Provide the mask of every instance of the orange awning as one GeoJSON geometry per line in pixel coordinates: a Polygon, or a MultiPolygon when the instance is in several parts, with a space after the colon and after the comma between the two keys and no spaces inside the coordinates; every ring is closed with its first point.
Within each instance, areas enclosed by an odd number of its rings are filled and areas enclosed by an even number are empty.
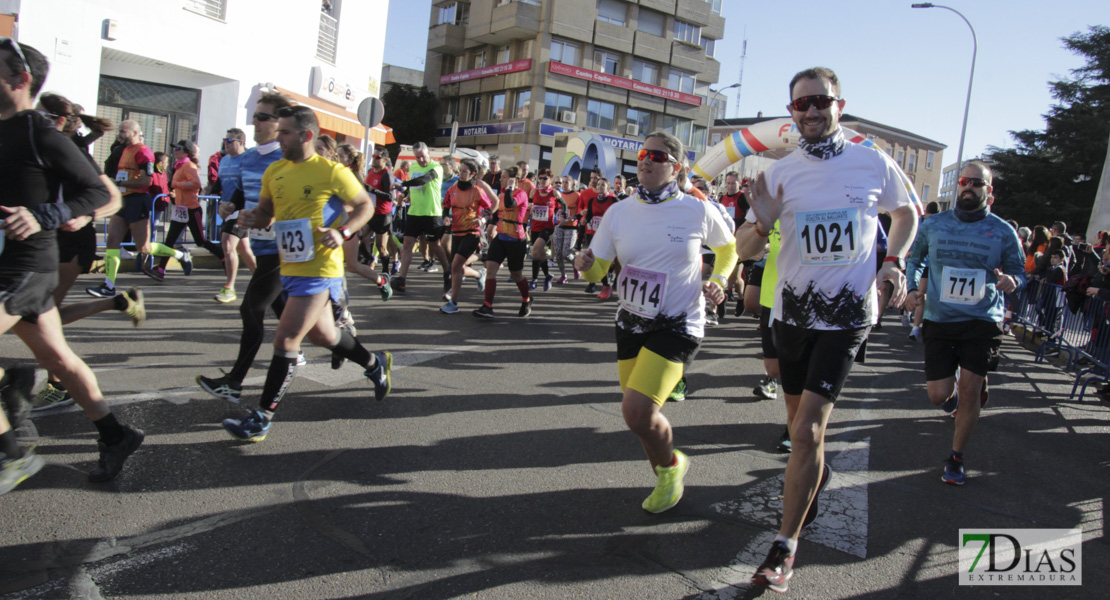
{"type": "MultiPolygon", "coordinates": [[[[316,115],[321,128],[329,130],[362,140],[365,133],[365,127],[359,122],[356,114],[350,112],[341,106],[310,97],[275,86],[275,90],[296,103],[310,107],[316,115]]],[[[370,138],[376,144],[383,144],[394,143],[392,129],[380,123],[377,127],[371,128],[370,138]]]]}

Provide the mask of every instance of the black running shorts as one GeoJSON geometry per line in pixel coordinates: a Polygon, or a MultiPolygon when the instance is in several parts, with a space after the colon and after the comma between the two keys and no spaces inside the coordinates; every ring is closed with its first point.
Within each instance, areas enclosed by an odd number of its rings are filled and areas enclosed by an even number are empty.
{"type": "Polygon", "coordinates": [[[122,208],[117,214],[125,219],[128,225],[141,221],[149,219],[151,207],[151,196],[146,193],[135,193],[123,196],[122,201],[122,208]]]}
{"type": "Polygon", "coordinates": [[[805,391],[809,391],[835,402],[850,371],[854,359],[871,327],[843,330],[822,330],[808,329],[776,321],[772,328],[778,356],[784,392],[790,395],[800,395],[805,391]]]}
{"type": "Polygon", "coordinates": [[[32,272],[17,274],[13,273],[5,274],[0,274],[0,304],[9,315],[21,317],[22,321],[34,324],[38,322],[39,316],[49,311],[55,306],[53,295],[58,283],[58,276],[57,271],[45,273],[32,272]]]}
{"type": "Polygon", "coordinates": [[[94,226],[92,222],[75,232],[57,230],[57,239],[59,250],[59,264],[69,263],[76,258],[82,273],[87,273],[95,259],[96,251],[96,232],[94,226]]]}
{"type": "Polygon", "coordinates": [[[957,367],[981,376],[987,376],[989,362],[992,350],[1000,343],[1003,334],[1000,323],[983,320],[975,320],[944,323],[925,320],[922,328],[923,340],[925,348],[925,369],[927,381],[936,381],[946,379],[955,375],[957,367]]]}
{"type": "Polygon", "coordinates": [[[392,213],[388,214],[376,214],[369,220],[368,225],[370,229],[374,234],[379,235],[385,234],[390,232],[393,220],[392,213]]]}
{"type": "Polygon", "coordinates": [[[424,236],[427,241],[432,242],[439,240],[443,233],[442,218],[434,216],[417,216],[409,215],[406,220],[404,236],[416,238],[424,236]]]}
{"type": "Polygon", "coordinates": [[[523,240],[507,241],[496,237],[490,241],[487,257],[487,261],[499,264],[507,260],[507,265],[510,272],[519,272],[523,270],[525,258],[528,250],[526,242],[523,240]]]}
{"type": "Polygon", "coordinates": [[[452,242],[452,261],[455,256],[461,256],[465,259],[467,259],[479,251],[480,247],[480,239],[477,234],[472,233],[463,235],[454,235],[452,242]]]}

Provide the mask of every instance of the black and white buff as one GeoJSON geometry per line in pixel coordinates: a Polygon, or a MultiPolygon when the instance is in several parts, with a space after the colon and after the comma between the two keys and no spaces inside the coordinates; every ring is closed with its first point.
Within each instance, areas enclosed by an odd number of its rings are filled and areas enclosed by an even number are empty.
{"type": "Polygon", "coordinates": [[[817,159],[823,160],[827,160],[840,155],[844,150],[847,143],[842,129],[838,128],[836,132],[830,137],[820,141],[811,143],[802,138],[798,142],[798,147],[807,154],[817,159]]]}
{"type": "Polygon", "coordinates": [[[640,200],[647,204],[658,204],[666,201],[672,198],[678,194],[679,190],[677,181],[672,181],[657,192],[650,192],[641,185],[637,185],[637,194],[640,200]]]}

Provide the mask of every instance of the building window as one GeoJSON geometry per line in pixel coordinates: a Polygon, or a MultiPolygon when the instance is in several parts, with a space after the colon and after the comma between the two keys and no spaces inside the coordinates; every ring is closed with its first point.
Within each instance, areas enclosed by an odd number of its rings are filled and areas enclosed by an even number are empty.
{"type": "Polygon", "coordinates": [[[900,168],[905,168],[905,150],[898,150],[896,157],[896,162],[900,168]]]}
{"type": "Polygon", "coordinates": [[[226,0],[186,0],[184,4],[184,9],[217,20],[224,21],[226,14],[226,0]]]}
{"type": "Polygon", "coordinates": [[[638,81],[652,85],[657,85],[659,80],[659,67],[654,63],[638,59],[633,59],[632,70],[632,78],[638,81]]]}
{"type": "Polygon", "coordinates": [[[482,106],[482,97],[478,95],[470,97],[467,118],[468,123],[481,120],[483,116],[481,108],[482,106]]]}
{"type": "Polygon", "coordinates": [[[917,164],[917,152],[911,152],[908,156],[908,162],[906,170],[908,172],[915,172],[917,164]]]}
{"type": "Polygon", "coordinates": [[[615,123],[615,105],[610,103],[602,102],[594,100],[588,100],[587,105],[587,126],[601,129],[610,130],[614,129],[615,123]]]}
{"type": "Polygon", "coordinates": [[[668,79],[668,87],[673,90],[693,95],[695,82],[694,74],[671,67],[668,79]]]}
{"type": "Polygon", "coordinates": [[[924,184],[922,189],[922,193],[921,202],[926,203],[930,201],[929,197],[930,193],[930,184],[924,184]]]}
{"type": "Polygon", "coordinates": [[[699,45],[701,36],[700,31],[701,27],[676,19],[674,29],[674,39],[695,45],[699,45]]]}
{"type": "Polygon", "coordinates": [[[472,68],[475,69],[483,68],[487,65],[486,58],[486,51],[482,50],[474,53],[473,58],[473,64],[472,68]]]}
{"type": "Polygon", "coordinates": [[[706,2],[711,4],[711,10],[712,14],[718,15],[722,15],[722,8],[723,0],[705,0],[706,2]]]}
{"type": "Polygon", "coordinates": [[[662,129],[678,138],[685,145],[689,145],[692,125],[692,121],[668,115],[662,116],[662,129]]]}
{"type": "Polygon", "coordinates": [[[618,54],[599,50],[594,52],[594,63],[595,67],[598,71],[610,74],[620,75],[620,57],[618,54]]]}
{"type": "Polygon", "coordinates": [[[598,0],[598,20],[604,22],[623,27],[626,23],[627,11],[627,4],[622,0],[598,0]]]}
{"type": "Polygon", "coordinates": [[[558,92],[547,91],[545,97],[545,104],[543,118],[555,120],[559,120],[562,112],[567,111],[573,111],[573,97],[569,95],[557,93],[558,92]]]}
{"type": "Polygon", "coordinates": [[[649,34],[661,37],[664,37],[666,17],[663,13],[645,8],[641,6],[637,22],[637,30],[649,34]]]}
{"type": "Polygon", "coordinates": [[[648,111],[637,109],[628,108],[626,111],[626,122],[637,125],[639,130],[638,137],[644,137],[652,132],[652,114],[648,111]]]}
{"type": "Polygon", "coordinates": [[[926,170],[933,170],[933,168],[935,157],[935,151],[927,151],[926,164],[925,166],[926,170]]]}
{"type": "Polygon", "coordinates": [[[451,118],[445,120],[452,121],[458,121],[460,117],[459,111],[460,103],[460,98],[454,97],[447,101],[445,114],[451,118]]]}
{"type": "Polygon", "coordinates": [[[505,45],[498,48],[496,56],[496,64],[502,64],[510,62],[510,45],[505,45]]]}
{"type": "Polygon", "coordinates": [[[522,119],[528,119],[530,115],[531,90],[524,90],[517,93],[515,113],[515,118],[522,119]]]}
{"type": "Polygon", "coordinates": [[[705,51],[707,57],[711,58],[715,57],[715,44],[716,40],[704,37],[702,37],[700,45],[705,51]]]}
{"type": "Polygon", "coordinates": [[[704,152],[706,148],[706,139],[708,131],[707,128],[694,125],[692,132],[692,138],[691,149],[697,152],[704,152]]]}
{"type": "Polygon", "coordinates": [[[494,120],[502,120],[505,112],[506,93],[499,93],[493,95],[491,98],[489,119],[494,120]]]}
{"type": "Polygon", "coordinates": [[[551,45],[551,61],[559,62],[565,64],[579,66],[580,50],[580,46],[570,42],[553,39],[551,45]]]}
{"type": "Polygon", "coordinates": [[[456,2],[440,8],[438,14],[437,25],[449,24],[453,25],[468,26],[469,3],[463,2],[456,2]]]}

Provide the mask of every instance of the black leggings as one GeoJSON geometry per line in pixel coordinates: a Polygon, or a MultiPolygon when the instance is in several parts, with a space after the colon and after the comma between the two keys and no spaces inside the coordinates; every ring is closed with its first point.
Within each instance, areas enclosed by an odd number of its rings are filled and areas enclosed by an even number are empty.
{"type": "Polygon", "coordinates": [[[267,307],[272,307],[276,316],[280,318],[285,303],[282,297],[282,286],[280,276],[280,256],[274,255],[256,255],[257,266],[249,282],[240,307],[243,329],[239,353],[234,366],[227,376],[230,381],[241,383],[245,378],[263,341],[265,312],[267,307]]]}
{"type": "MultiPolygon", "coordinates": [[[[204,234],[203,223],[203,212],[201,208],[189,209],[187,223],[172,221],[163,244],[172,248],[187,225],[195,244],[204,248],[223,261],[224,255],[221,246],[207,240],[204,234]]],[[[160,267],[164,269],[168,263],[169,257],[162,257],[160,267]]]]}

